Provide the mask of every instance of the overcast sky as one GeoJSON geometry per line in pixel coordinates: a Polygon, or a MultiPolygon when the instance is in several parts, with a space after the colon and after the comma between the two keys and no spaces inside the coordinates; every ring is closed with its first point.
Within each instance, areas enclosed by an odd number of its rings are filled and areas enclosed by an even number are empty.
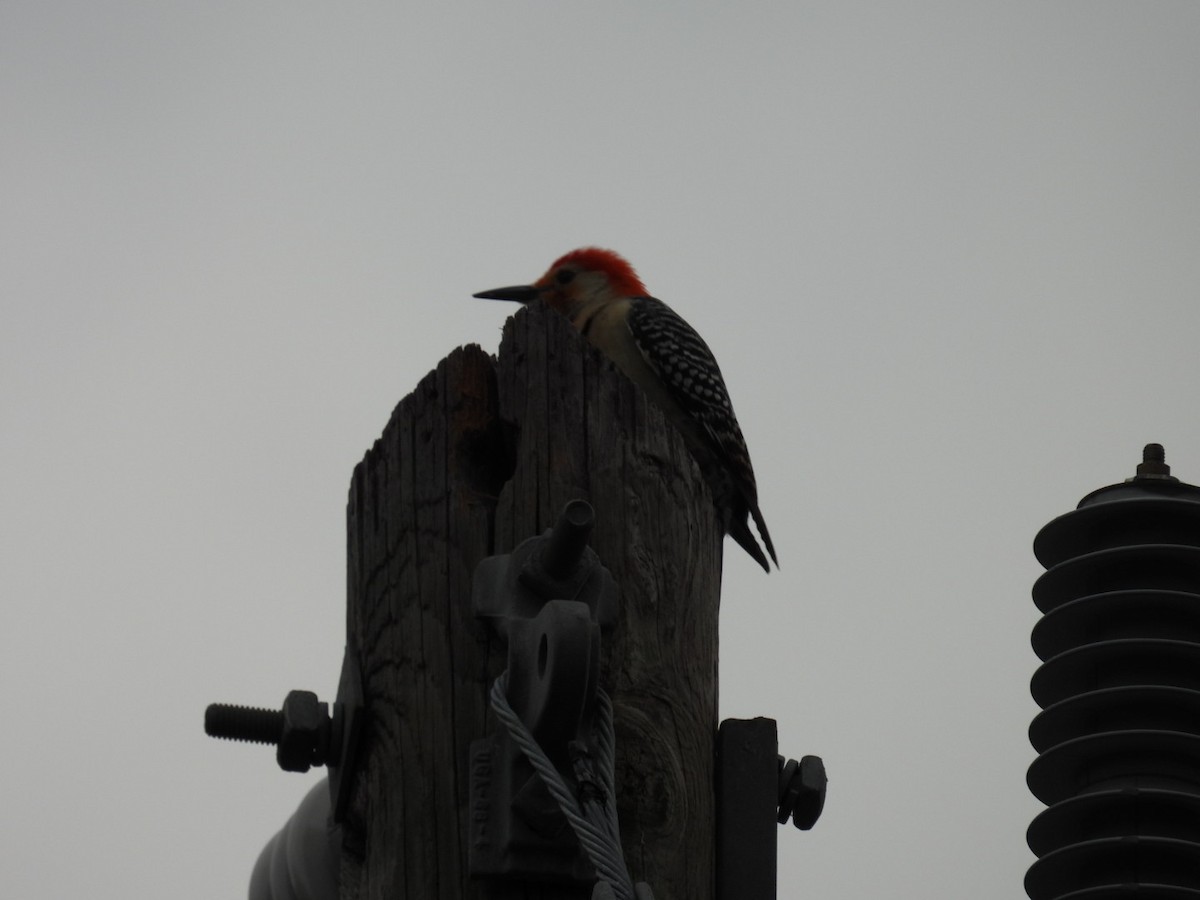
{"type": "Polygon", "coordinates": [[[405,393],[452,348],[473,341],[494,352],[508,307],[470,299],[472,291],[534,279],[561,252],[592,242],[624,252],[651,290],[695,324],[719,357],[751,451],[782,570],[767,576],[729,541],[722,608],[721,716],[774,716],[786,755],[821,754],[831,777],[826,812],[813,832],[780,831],[780,897],[858,900],[865,897],[1018,898],[1030,862],[1023,831],[1040,806],[1028,793],[1032,604],[1033,534],[1091,490],[1132,475],[1144,442],[1161,441],[1177,476],[1200,482],[1197,351],[1200,328],[1200,4],[1189,2],[491,2],[358,4],[0,0],[0,681],[4,727],[0,868],[9,898],[243,897],[253,861],[317,777],[280,773],[269,750],[207,740],[202,709],[215,699],[277,705],[292,687],[334,693],[344,639],[344,508],[351,471],[405,393]]]}

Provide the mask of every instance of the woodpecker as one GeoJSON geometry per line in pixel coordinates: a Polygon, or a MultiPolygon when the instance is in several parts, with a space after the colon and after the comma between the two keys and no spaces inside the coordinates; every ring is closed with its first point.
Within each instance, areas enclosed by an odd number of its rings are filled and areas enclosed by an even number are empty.
{"type": "Polygon", "coordinates": [[[724,529],[769,573],[768,559],[749,528],[748,519],[752,517],[767,552],[778,568],[777,557],[758,503],[756,483],[748,450],[717,362],[707,344],[687,322],[663,302],[650,296],[632,266],[617,253],[589,246],[562,255],[534,284],[486,290],[473,295],[477,298],[513,301],[525,304],[540,301],[562,314],[660,407],[683,436],[712,489],[724,529]]]}

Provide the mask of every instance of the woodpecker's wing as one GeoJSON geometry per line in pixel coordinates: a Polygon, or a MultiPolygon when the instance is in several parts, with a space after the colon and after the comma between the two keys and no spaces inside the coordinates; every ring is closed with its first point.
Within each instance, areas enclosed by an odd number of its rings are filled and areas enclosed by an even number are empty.
{"type": "MultiPolygon", "coordinates": [[[[707,439],[709,452],[745,505],[745,509],[753,518],[771,558],[776,559],[774,548],[758,507],[756,483],[748,451],[717,362],[708,345],[692,327],[666,304],[652,297],[639,297],[632,300],[627,320],[630,331],[641,354],[677,403],[700,428],[707,439]]],[[[745,523],[745,516],[735,513],[729,532],[763,567],[769,569],[766,560],[745,523]]]]}

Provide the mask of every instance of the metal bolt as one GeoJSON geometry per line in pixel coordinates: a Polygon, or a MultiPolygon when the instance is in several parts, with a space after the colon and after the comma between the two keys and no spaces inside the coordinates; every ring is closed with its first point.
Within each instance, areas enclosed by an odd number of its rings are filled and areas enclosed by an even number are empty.
{"type": "Polygon", "coordinates": [[[586,501],[576,499],[567,504],[551,532],[541,560],[545,570],[551,577],[560,579],[569,577],[582,558],[594,525],[594,511],[586,501]]]}
{"type": "Polygon", "coordinates": [[[211,704],[205,711],[205,731],[210,736],[256,743],[277,745],[277,762],[286,771],[307,772],[311,767],[335,763],[330,750],[337,746],[332,740],[333,731],[342,724],[330,718],[327,704],[319,702],[316,694],[308,691],[292,691],[286,696],[282,709],[277,711],[224,704],[211,704]]]}
{"type": "Polygon", "coordinates": [[[223,704],[212,704],[207,707],[205,715],[205,733],[213,737],[264,744],[277,744],[283,729],[283,715],[282,711],[223,704]]]}
{"type": "Polygon", "coordinates": [[[778,823],[782,824],[791,818],[796,828],[803,830],[811,829],[823,810],[827,785],[827,779],[822,758],[810,755],[805,756],[798,762],[778,755],[779,777],[778,823]]]}
{"type": "Polygon", "coordinates": [[[1162,445],[1157,443],[1150,443],[1145,445],[1143,452],[1143,460],[1136,468],[1136,478],[1169,478],[1174,481],[1170,474],[1170,466],[1165,463],[1165,451],[1162,445]]]}

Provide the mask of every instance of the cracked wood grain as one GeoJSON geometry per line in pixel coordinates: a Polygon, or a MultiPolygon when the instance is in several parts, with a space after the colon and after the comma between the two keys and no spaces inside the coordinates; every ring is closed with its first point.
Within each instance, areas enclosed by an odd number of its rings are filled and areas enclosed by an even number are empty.
{"type": "Polygon", "coordinates": [[[470,880],[467,869],[469,746],[496,727],[487,710],[486,692],[505,664],[504,646],[470,615],[470,579],[477,562],[545,531],[570,499],[584,498],[596,509],[596,526],[590,542],[621,588],[620,622],[604,649],[603,679],[616,708],[618,799],[625,856],[635,879],[650,882],[658,897],[709,900],[713,895],[714,845],[713,749],[717,714],[717,629],[722,541],[707,488],[681,439],[638,389],[591,349],[565,320],[539,306],[510,318],[496,359],[473,345],[455,350],[397,406],[382,435],[354,471],[347,509],[348,643],[360,657],[369,714],[351,812],[349,849],[342,855],[342,900],[416,898],[587,898],[591,892],[524,883],[500,884],[470,880]]]}

